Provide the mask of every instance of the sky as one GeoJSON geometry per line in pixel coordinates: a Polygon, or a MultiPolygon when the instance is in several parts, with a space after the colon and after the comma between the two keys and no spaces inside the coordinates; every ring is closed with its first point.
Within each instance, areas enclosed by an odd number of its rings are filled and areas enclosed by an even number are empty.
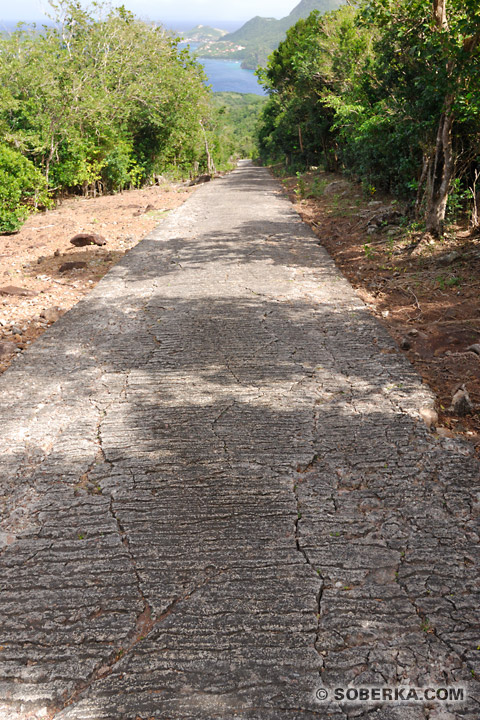
{"type": "MultiPolygon", "coordinates": [[[[186,29],[200,23],[205,24],[215,23],[217,27],[222,20],[228,22],[226,29],[232,29],[231,24],[239,25],[256,15],[280,18],[286,16],[298,4],[299,0],[111,0],[111,4],[115,6],[123,4],[136,15],[143,19],[159,21],[173,28],[179,27],[186,29]]],[[[44,9],[48,7],[48,0],[16,0],[10,3],[5,0],[0,0],[0,21],[19,21],[32,22],[44,19],[44,9]]]]}

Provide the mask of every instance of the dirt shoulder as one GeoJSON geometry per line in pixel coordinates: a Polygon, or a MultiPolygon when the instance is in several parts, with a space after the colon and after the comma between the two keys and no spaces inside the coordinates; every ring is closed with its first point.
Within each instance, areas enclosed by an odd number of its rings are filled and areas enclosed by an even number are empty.
{"type": "Polygon", "coordinates": [[[300,215],[313,229],[321,245],[325,247],[362,298],[387,329],[436,396],[439,419],[434,423],[439,433],[448,436],[460,433],[480,447],[480,355],[468,349],[480,342],[480,237],[471,238],[467,228],[452,224],[444,240],[438,241],[422,236],[406,217],[404,209],[388,196],[365,196],[360,185],[348,181],[342,176],[315,171],[301,176],[284,178],[282,182],[300,215]],[[465,415],[449,410],[456,391],[464,384],[474,408],[465,415]]]}
{"type": "Polygon", "coordinates": [[[18,354],[44,332],[47,327],[88,293],[113,265],[165,218],[169,211],[183,203],[194,190],[183,186],[166,184],[139,190],[126,191],[115,195],[90,198],[73,197],[63,201],[54,209],[31,216],[19,232],[12,235],[0,235],[0,373],[4,371],[18,354]],[[93,233],[104,237],[107,242],[102,246],[90,245],[78,248],[69,242],[77,233],[93,233]]]}
{"type": "MultiPolygon", "coordinates": [[[[480,343],[480,238],[470,238],[466,229],[454,225],[442,243],[420,237],[419,231],[409,225],[402,208],[386,196],[365,197],[360,187],[341,176],[316,171],[300,177],[286,177],[282,182],[300,215],[308,223],[362,298],[385,326],[437,397],[437,432],[447,435],[461,433],[480,447],[480,356],[468,348],[480,343]],[[460,386],[466,387],[474,409],[463,417],[449,410],[453,396],[460,386]]],[[[31,216],[20,232],[13,235],[0,235],[0,373],[53,322],[89,292],[107,271],[165,217],[168,212],[184,202],[194,189],[166,185],[95,198],[71,198],[62,202],[53,210],[31,216]],[[76,248],[69,241],[76,233],[96,233],[106,238],[106,245],[76,248]],[[66,263],[79,263],[81,267],[65,268],[66,263]]]]}

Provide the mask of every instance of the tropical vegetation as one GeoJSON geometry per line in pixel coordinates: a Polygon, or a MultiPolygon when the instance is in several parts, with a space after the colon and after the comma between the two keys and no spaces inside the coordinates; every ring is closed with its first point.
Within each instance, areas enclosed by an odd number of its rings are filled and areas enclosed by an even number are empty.
{"type": "Polygon", "coordinates": [[[106,10],[96,4],[93,15],[83,9],[77,0],[61,0],[58,4],[51,2],[54,23],[41,29],[20,26],[14,33],[0,35],[0,201],[0,231],[15,231],[23,221],[30,208],[47,205],[51,197],[66,192],[92,193],[118,190],[156,181],[155,177],[166,172],[178,177],[207,169],[209,135],[211,123],[210,93],[206,86],[203,70],[187,51],[178,49],[178,41],[162,28],[139,21],[123,7],[106,10]]]}
{"type": "Polygon", "coordinates": [[[297,22],[258,75],[270,96],[263,113],[259,142],[262,158],[267,162],[285,162],[298,169],[321,164],[329,170],[342,170],[359,178],[366,187],[384,189],[409,200],[413,211],[425,222],[426,229],[436,236],[442,235],[449,209],[460,202],[470,206],[473,225],[478,226],[477,203],[477,183],[480,171],[480,7],[475,0],[361,0],[324,15],[315,12],[297,22]]]}
{"type": "Polygon", "coordinates": [[[259,150],[258,145],[258,137],[260,125],[260,116],[267,100],[266,96],[253,94],[245,94],[233,92],[215,92],[212,101],[215,112],[214,119],[214,139],[212,144],[214,151],[214,155],[223,166],[233,157],[247,158],[258,157],[259,150]]]}

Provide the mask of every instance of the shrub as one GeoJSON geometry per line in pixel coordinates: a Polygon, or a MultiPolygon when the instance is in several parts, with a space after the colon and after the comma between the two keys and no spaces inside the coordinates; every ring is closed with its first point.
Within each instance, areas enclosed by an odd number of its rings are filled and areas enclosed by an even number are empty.
{"type": "Polygon", "coordinates": [[[33,163],[16,151],[5,145],[0,145],[0,232],[16,232],[26,219],[30,211],[41,205],[49,204],[46,181],[40,171],[36,169],[33,163]]]}

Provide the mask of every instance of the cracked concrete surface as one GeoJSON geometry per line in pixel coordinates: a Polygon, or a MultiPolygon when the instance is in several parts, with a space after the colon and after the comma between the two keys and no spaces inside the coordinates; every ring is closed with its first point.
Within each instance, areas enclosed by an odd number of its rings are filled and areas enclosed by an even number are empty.
{"type": "Polygon", "coordinates": [[[4,720],[51,718],[58,720],[232,720],[263,720],[368,717],[377,720],[479,720],[478,516],[480,505],[479,468],[470,446],[431,435],[417,414],[433,398],[265,172],[245,162],[230,176],[204,187],[116,266],[84,301],[62,318],[0,379],[1,477],[0,717],[4,720]],[[317,701],[315,690],[353,685],[465,686],[468,700],[461,704],[359,705],[317,701]]]}

